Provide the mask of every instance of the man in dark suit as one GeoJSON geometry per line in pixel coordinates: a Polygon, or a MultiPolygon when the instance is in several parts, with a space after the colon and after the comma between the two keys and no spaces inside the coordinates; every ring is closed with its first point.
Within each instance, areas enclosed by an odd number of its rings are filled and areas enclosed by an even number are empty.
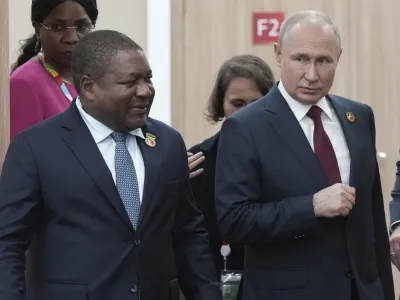
{"type": "Polygon", "coordinates": [[[241,242],[246,244],[243,298],[247,300],[384,300],[394,300],[394,292],[380,178],[376,159],[374,118],[372,110],[366,105],[341,97],[328,94],[333,82],[336,68],[341,52],[341,45],[339,31],[330,18],[322,13],[311,11],[300,11],[289,17],[282,25],[279,40],[275,47],[276,58],[281,69],[281,80],[266,96],[239,111],[225,121],[222,127],[217,158],[216,189],[216,206],[220,229],[225,239],[232,243],[241,242]]]}
{"type": "Polygon", "coordinates": [[[72,69],[75,84],[80,96],[71,105],[67,111],[19,134],[11,143],[3,167],[0,183],[0,299],[5,300],[133,300],[179,300],[179,286],[188,300],[221,299],[221,294],[200,212],[195,207],[190,188],[185,145],[179,133],[163,123],[147,117],[154,95],[151,70],[141,47],[124,35],[114,31],[97,31],[85,37],[76,45],[72,59],[72,69]],[[25,284],[25,252],[29,246],[25,284]]]}

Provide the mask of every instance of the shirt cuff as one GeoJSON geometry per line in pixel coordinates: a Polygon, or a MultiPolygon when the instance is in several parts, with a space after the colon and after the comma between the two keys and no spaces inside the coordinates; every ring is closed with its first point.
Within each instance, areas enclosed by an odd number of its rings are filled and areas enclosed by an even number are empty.
{"type": "Polygon", "coordinates": [[[400,221],[396,221],[392,223],[390,227],[390,232],[391,234],[394,230],[396,226],[397,227],[400,223],[400,221]]]}

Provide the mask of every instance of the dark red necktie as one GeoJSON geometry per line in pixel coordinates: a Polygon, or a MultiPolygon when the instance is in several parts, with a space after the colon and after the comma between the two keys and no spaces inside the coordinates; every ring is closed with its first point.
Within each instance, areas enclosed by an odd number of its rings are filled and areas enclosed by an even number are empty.
{"type": "Polygon", "coordinates": [[[338,164],[336,156],[333,147],[329,138],[323,127],[321,118],[321,114],[322,110],[317,106],[312,106],[306,115],[313,120],[314,124],[314,133],[313,137],[314,145],[314,151],[331,185],[341,182],[341,178],[338,164]]]}

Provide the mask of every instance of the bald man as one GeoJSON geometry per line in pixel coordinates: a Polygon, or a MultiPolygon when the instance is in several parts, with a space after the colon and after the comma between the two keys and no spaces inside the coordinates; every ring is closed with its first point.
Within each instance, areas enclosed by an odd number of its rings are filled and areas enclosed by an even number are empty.
{"type": "Polygon", "coordinates": [[[216,207],[220,229],[225,240],[231,243],[247,244],[245,260],[243,300],[394,300],[394,292],[387,230],[384,211],[380,177],[376,158],[374,114],[369,106],[338,96],[329,94],[342,50],[339,30],[327,15],[314,11],[300,11],[288,17],[282,25],[279,40],[274,48],[281,79],[266,96],[239,111],[225,121],[221,131],[216,170],[216,207]]]}

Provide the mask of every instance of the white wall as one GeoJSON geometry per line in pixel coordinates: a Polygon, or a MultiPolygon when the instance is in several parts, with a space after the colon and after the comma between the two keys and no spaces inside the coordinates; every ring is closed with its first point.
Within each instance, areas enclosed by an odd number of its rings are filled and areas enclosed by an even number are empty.
{"type": "Polygon", "coordinates": [[[20,0],[16,1],[11,0],[9,3],[9,45],[10,65],[17,59],[20,46],[20,41],[25,39],[34,32],[31,24],[30,17],[30,7],[33,0],[20,0]]]}
{"type": "Polygon", "coordinates": [[[162,121],[170,125],[171,123],[171,30],[170,9],[171,5],[170,0],[147,0],[147,54],[150,65],[153,71],[153,82],[156,90],[156,94],[151,111],[150,116],[154,118],[162,121]]]}

